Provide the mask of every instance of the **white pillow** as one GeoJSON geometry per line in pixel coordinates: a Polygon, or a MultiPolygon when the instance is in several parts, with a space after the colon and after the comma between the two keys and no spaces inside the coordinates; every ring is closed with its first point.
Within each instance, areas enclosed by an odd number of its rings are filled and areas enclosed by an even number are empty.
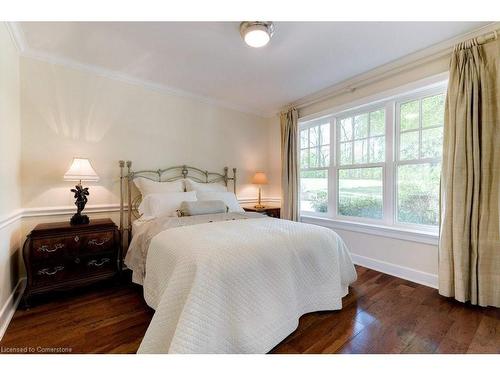
{"type": "Polygon", "coordinates": [[[139,213],[140,213],[147,217],[172,216],[177,216],[177,210],[179,210],[182,202],[190,202],[197,201],[196,192],[173,192],[169,193],[164,193],[150,194],[144,197],[139,208],[139,213]]]}
{"type": "Polygon", "coordinates": [[[199,201],[216,200],[220,200],[224,202],[228,207],[228,212],[244,212],[244,209],[240,205],[237,199],[235,194],[231,192],[196,192],[197,197],[199,201]]]}
{"type": "Polygon", "coordinates": [[[143,198],[151,194],[163,193],[176,192],[184,192],[184,184],[182,179],[177,180],[172,182],[161,182],[153,181],[143,177],[136,177],[133,181],[136,186],[140,191],[143,198]]]}
{"type": "Polygon", "coordinates": [[[225,213],[227,212],[227,208],[226,204],[222,201],[218,200],[212,201],[203,201],[187,202],[185,201],[181,203],[180,210],[181,216],[190,216],[212,214],[225,213]]]}
{"type": "Polygon", "coordinates": [[[186,191],[209,192],[227,192],[227,187],[224,185],[220,183],[200,183],[189,179],[185,179],[185,181],[186,191]]]}

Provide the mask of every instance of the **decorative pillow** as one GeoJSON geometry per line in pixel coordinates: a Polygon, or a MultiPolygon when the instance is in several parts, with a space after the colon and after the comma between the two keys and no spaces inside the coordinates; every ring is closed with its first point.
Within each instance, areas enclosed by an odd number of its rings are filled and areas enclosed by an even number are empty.
{"type": "Polygon", "coordinates": [[[228,207],[228,212],[244,212],[243,208],[240,205],[237,199],[235,194],[231,192],[197,192],[196,194],[199,201],[205,201],[220,200],[224,202],[228,207]]]}
{"type": "Polygon", "coordinates": [[[186,191],[209,192],[227,192],[227,187],[224,185],[220,183],[200,183],[189,179],[185,179],[185,181],[186,191]]]}
{"type": "Polygon", "coordinates": [[[189,202],[185,201],[181,203],[180,208],[180,212],[181,216],[191,216],[208,214],[212,214],[223,213],[227,212],[227,206],[223,201],[219,200],[209,200],[205,201],[197,201],[189,202]]]}
{"type": "Polygon", "coordinates": [[[172,182],[161,182],[153,181],[143,177],[136,177],[133,181],[136,186],[140,191],[143,198],[151,194],[163,193],[178,192],[184,192],[184,184],[182,179],[177,180],[172,182]]]}
{"type": "Polygon", "coordinates": [[[180,208],[182,202],[190,202],[197,201],[196,192],[173,192],[171,193],[166,193],[150,194],[143,198],[143,200],[139,208],[139,212],[145,216],[157,217],[162,216],[177,216],[177,212],[180,208]]]}

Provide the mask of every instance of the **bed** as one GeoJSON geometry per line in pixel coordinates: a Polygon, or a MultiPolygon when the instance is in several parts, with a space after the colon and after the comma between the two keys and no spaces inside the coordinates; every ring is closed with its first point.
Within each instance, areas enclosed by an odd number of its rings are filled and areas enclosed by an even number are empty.
{"type": "Polygon", "coordinates": [[[143,285],[145,302],[156,311],[137,353],[266,353],[297,328],[299,317],[307,312],[342,309],[342,296],[347,295],[349,284],[356,280],[356,273],[348,251],[342,239],[332,230],[318,226],[272,218],[257,213],[243,212],[229,212],[182,217],[160,216],[146,219],[132,227],[133,210],[141,198],[133,198],[131,181],[138,176],[153,174],[157,181],[171,181],[189,178],[204,183],[220,182],[226,186],[231,181],[235,192],[236,182],[236,169],[230,178],[226,167],[223,173],[211,173],[195,168],[184,166],[155,171],[132,172],[130,161],[126,175],[121,162],[122,190],[120,225],[123,238],[130,240],[124,263],[133,271],[133,282],[143,285]],[[124,226],[124,189],[128,203],[127,227],[124,226]],[[174,176],[164,177],[165,172],[174,172],[174,176]]]}

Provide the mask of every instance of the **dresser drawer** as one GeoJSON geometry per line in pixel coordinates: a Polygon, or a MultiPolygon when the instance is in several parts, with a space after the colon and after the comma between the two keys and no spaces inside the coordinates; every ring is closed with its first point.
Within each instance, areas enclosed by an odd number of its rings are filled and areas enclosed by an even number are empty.
{"type": "Polygon", "coordinates": [[[89,253],[93,253],[109,251],[113,247],[115,243],[114,239],[115,233],[114,231],[109,231],[105,232],[95,232],[90,234],[80,235],[80,242],[81,246],[80,251],[82,254],[89,253]]]}
{"type": "Polygon", "coordinates": [[[74,267],[71,263],[67,262],[57,262],[51,263],[39,264],[33,267],[32,274],[32,278],[33,286],[40,286],[53,284],[67,279],[75,278],[76,275],[74,267]]]}
{"type": "Polygon", "coordinates": [[[65,236],[41,238],[35,238],[32,242],[32,252],[33,260],[35,261],[55,259],[59,259],[67,255],[76,254],[80,245],[79,240],[79,236],[75,235],[65,236]]]}
{"type": "Polygon", "coordinates": [[[81,258],[78,267],[78,272],[80,275],[84,275],[102,273],[116,272],[117,268],[117,259],[116,254],[112,253],[90,256],[81,258]]]}

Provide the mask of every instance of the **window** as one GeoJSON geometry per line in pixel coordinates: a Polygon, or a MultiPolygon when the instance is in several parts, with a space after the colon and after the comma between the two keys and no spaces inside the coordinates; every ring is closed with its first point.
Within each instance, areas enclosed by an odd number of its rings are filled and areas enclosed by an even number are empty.
{"type": "Polygon", "coordinates": [[[355,114],[339,119],[337,142],[338,147],[337,178],[338,193],[337,208],[337,214],[343,216],[363,217],[373,219],[383,219],[383,170],[385,162],[385,108],[380,108],[373,111],[355,114]]]}
{"type": "Polygon", "coordinates": [[[428,228],[437,227],[439,218],[439,193],[444,115],[445,83],[441,83],[429,88],[422,88],[410,93],[393,97],[330,116],[300,123],[300,208],[304,214],[328,216],[332,218],[390,225],[428,228]]]}
{"type": "Polygon", "coordinates": [[[397,181],[396,185],[397,191],[397,221],[403,223],[409,223],[427,225],[438,225],[439,215],[439,188],[443,133],[445,94],[438,94],[397,104],[397,111],[396,128],[399,135],[396,167],[397,181]]]}
{"type": "Polygon", "coordinates": [[[300,134],[300,211],[323,213],[328,212],[328,171],[330,164],[330,122],[323,122],[318,124],[313,124],[301,129],[300,134]]]}

